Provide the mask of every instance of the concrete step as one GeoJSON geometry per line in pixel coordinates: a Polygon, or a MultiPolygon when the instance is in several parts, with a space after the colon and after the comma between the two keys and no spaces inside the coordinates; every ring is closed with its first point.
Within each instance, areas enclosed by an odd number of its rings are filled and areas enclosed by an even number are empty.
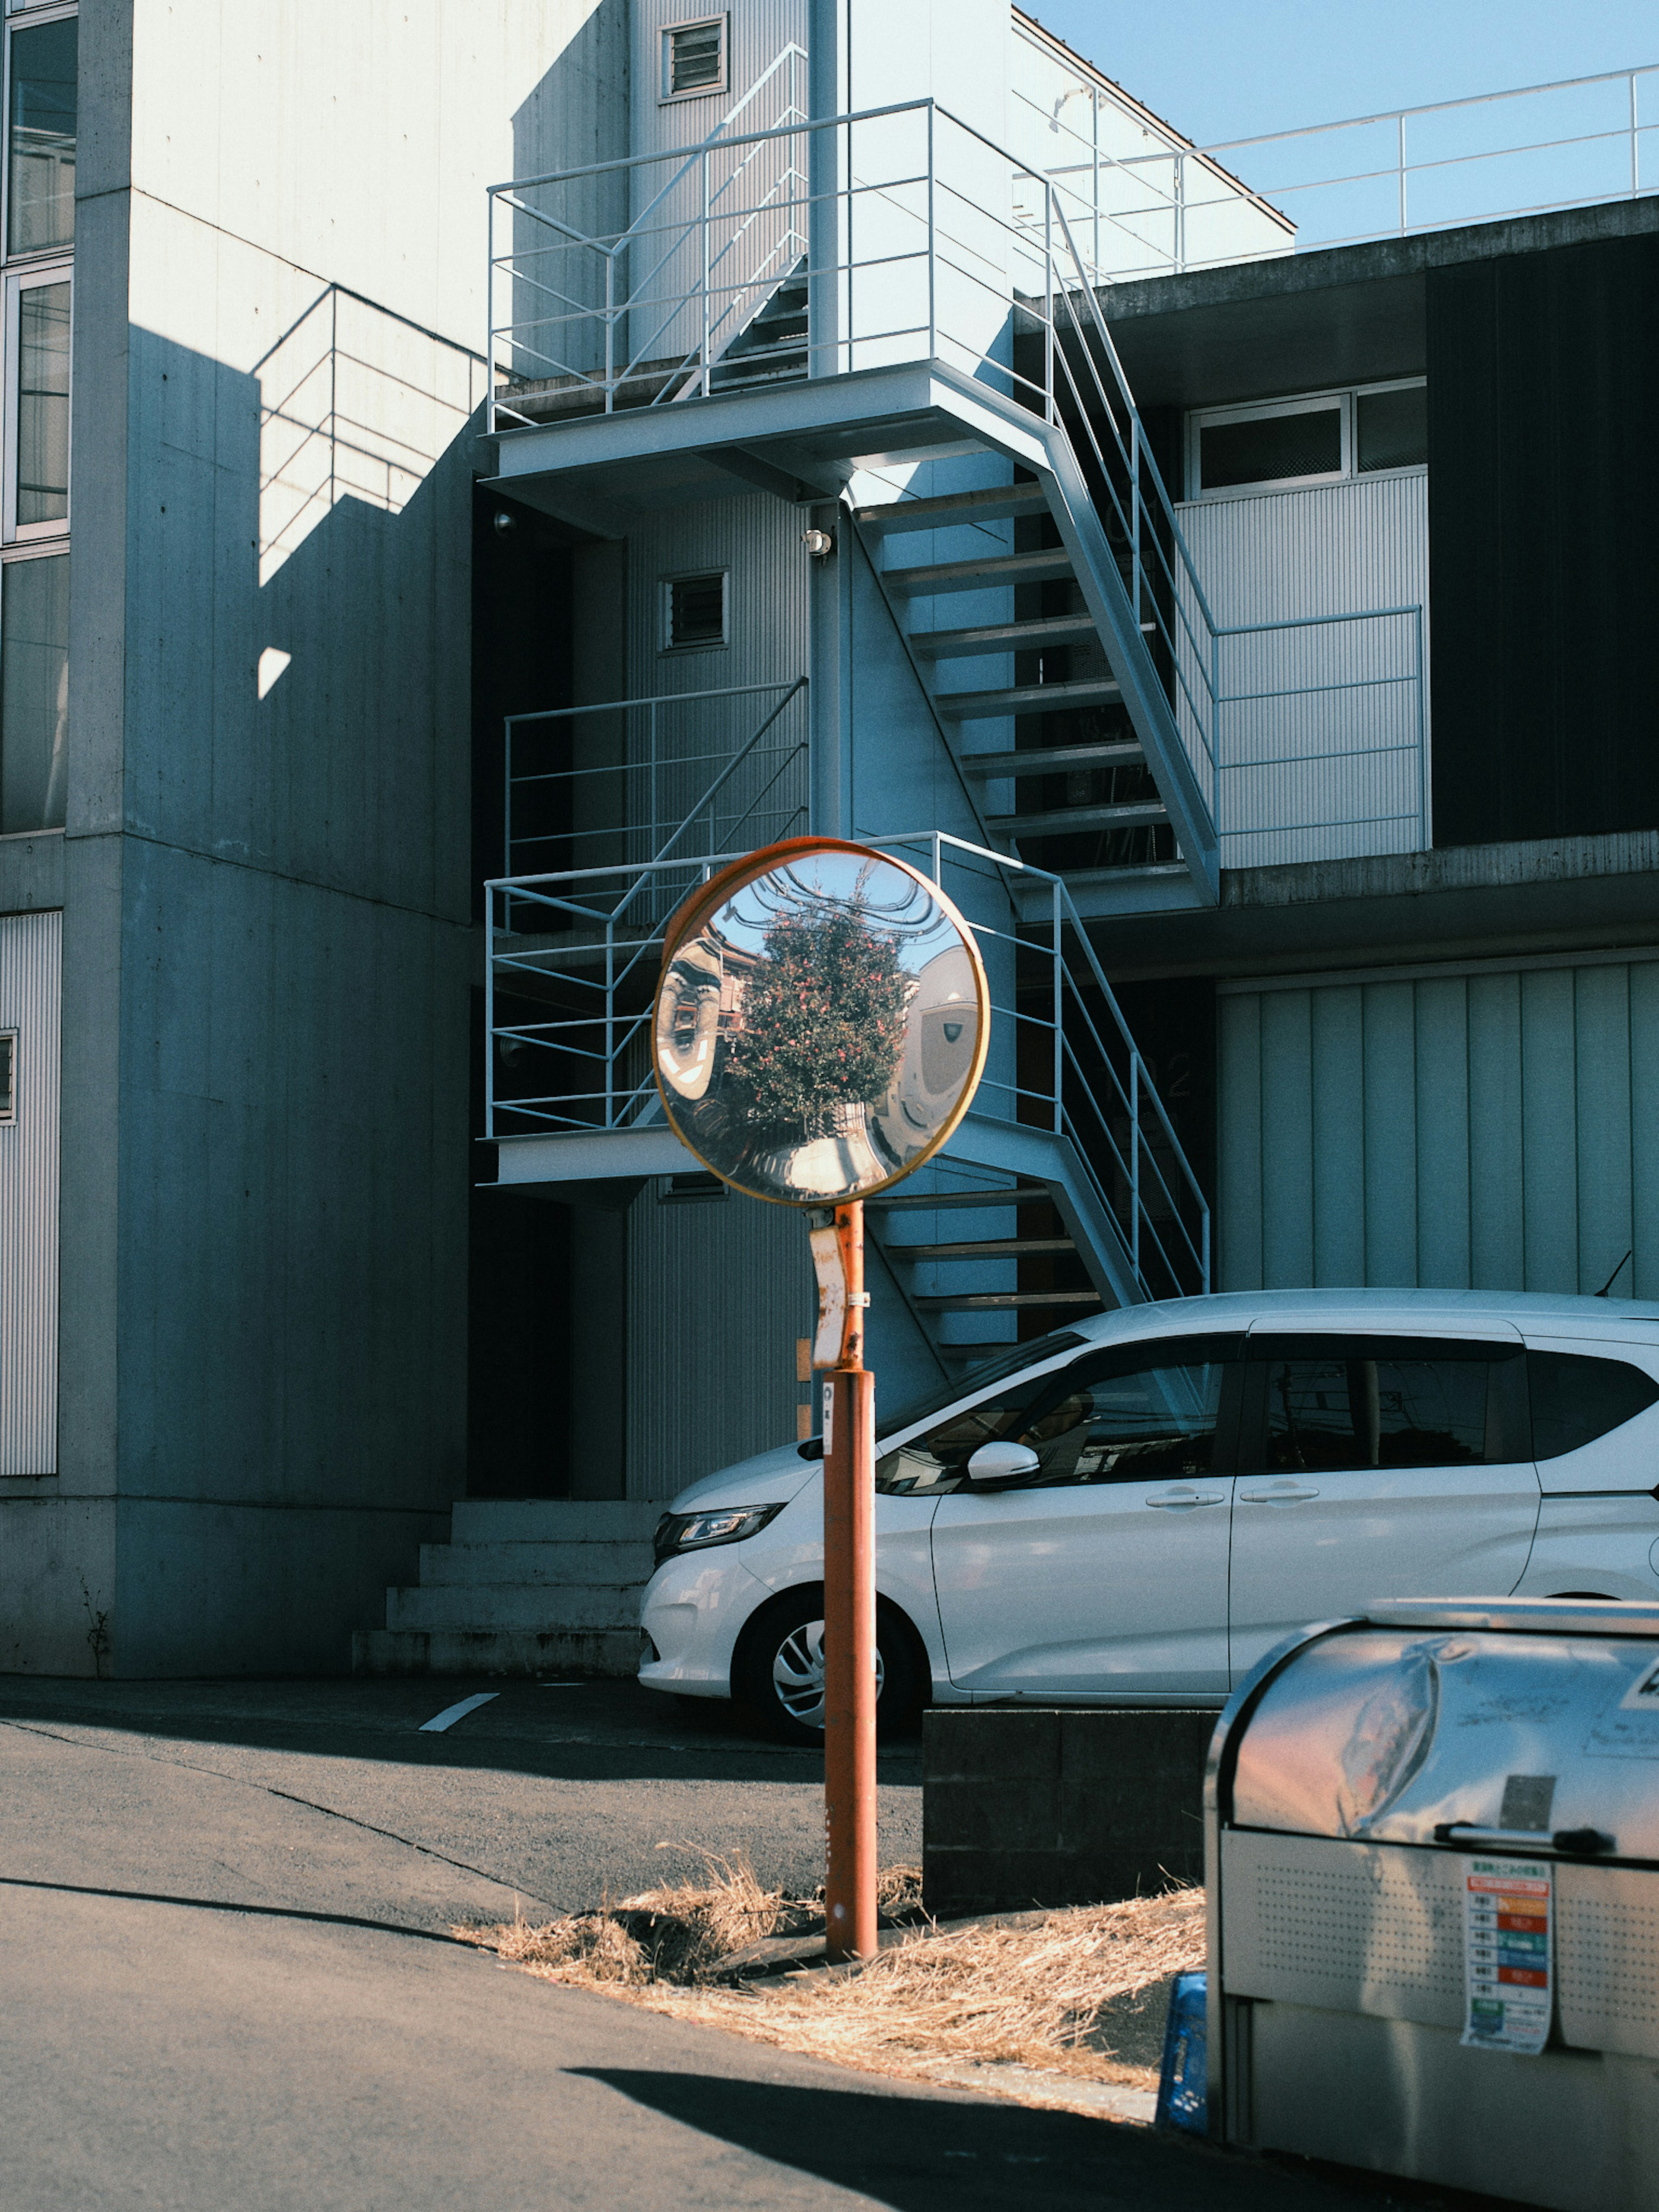
{"type": "Polygon", "coordinates": [[[1056,713],[1076,708],[1121,703],[1121,689],[1115,681],[1103,679],[1015,686],[971,691],[945,691],[935,694],[934,702],[942,716],[957,720],[1056,713]]]}
{"type": "Polygon", "coordinates": [[[638,1539],[628,1541],[516,1541],[422,1546],[419,1572],[421,1587],[489,1589],[503,1585],[555,1587],[574,1584],[635,1586],[649,1577],[653,1559],[650,1542],[638,1539]]]}
{"type": "Polygon", "coordinates": [[[639,1629],[550,1630],[535,1632],[474,1629],[422,1631],[371,1629],[353,1632],[353,1673],[374,1676],[434,1675],[596,1675],[627,1678],[637,1670],[641,1644],[639,1629]]]}
{"type": "Polygon", "coordinates": [[[1042,486],[1033,482],[931,497],[901,501],[858,509],[857,520],[862,528],[883,533],[936,528],[1048,513],[1042,486]]]}
{"type": "Polygon", "coordinates": [[[1018,750],[960,755],[958,763],[964,772],[999,779],[1066,773],[1081,769],[1144,764],[1144,750],[1137,740],[1120,740],[1052,747],[1026,747],[1018,750]]]}
{"type": "Polygon", "coordinates": [[[456,1544],[649,1541],[666,1501],[491,1500],[459,1500],[453,1508],[452,1540],[456,1544]]]}
{"type": "Polygon", "coordinates": [[[557,1585],[502,1584],[487,1588],[442,1586],[392,1587],[387,1592],[386,1626],[392,1630],[460,1629],[538,1632],[629,1629],[637,1634],[642,1581],[627,1585],[566,1583],[557,1585]]]}

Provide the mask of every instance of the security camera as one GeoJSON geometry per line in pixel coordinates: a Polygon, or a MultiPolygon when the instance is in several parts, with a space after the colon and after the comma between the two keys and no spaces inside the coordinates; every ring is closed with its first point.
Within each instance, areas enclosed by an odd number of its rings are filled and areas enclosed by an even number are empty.
{"type": "Polygon", "coordinates": [[[493,519],[493,526],[497,534],[503,535],[510,533],[516,528],[516,517],[506,510],[498,510],[493,519]]]}
{"type": "Polygon", "coordinates": [[[802,542],[810,556],[815,560],[824,560],[835,551],[836,541],[833,533],[814,527],[803,532],[802,542]]]}

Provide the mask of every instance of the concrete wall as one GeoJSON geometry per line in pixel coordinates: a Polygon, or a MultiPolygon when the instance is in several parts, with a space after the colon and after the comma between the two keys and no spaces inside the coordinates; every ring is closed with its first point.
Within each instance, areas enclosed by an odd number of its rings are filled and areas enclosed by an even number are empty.
{"type": "Polygon", "coordinates": [[[484,185],[525,166],[603,158],[625,133],[626,21],[622,0],[439,0],[395,10],[328,8],[319,0],[91,0],[82,14],[82,133],[78,204],[70,793],[61,878],[64,911],[64,1340],[67,1346],[56,1538],[0,1540],[0,1618],[27,1624],[1,1664],[125,1672],[341,1668],[386,1583],[407,1579],[464,1481],[469,917],[468,555],[474,413],[483,396],[484,185]]]}

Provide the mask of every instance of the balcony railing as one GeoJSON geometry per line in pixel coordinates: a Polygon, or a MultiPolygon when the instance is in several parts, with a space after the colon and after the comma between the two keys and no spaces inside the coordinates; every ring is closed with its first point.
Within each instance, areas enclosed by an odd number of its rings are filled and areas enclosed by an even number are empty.
{"type": "MultiPolygon", "coordinates": [[[[1166,1297],[1208,1289],[1210,1237],[1208,1206],[1060,878],[954,837],[930,830],[869,841],[918,865],[968,914],[993,984],[993,1049],[973,1109],[980,1121],[1046,1132],[1068,1141],[1100,1205],[1111,1212],[1146,1296],[1166,1297]]],[[[487,1135],[493,1137],[635,1131],[663,1121],[650,1057],[652,1013],[667,919],[692,890],[740,852],[494,880],[489,886],[487,1135]]]]}
{"type": "Polygon", "coordinates": [[[510,715],[505,718],[503,854],[508,875],[664,861],[758,846],[805,829],[807,802],[806,678],[727,687],[510,715]]]}

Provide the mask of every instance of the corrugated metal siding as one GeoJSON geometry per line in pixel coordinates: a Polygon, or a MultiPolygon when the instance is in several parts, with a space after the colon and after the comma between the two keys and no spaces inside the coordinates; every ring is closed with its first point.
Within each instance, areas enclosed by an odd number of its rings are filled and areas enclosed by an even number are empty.
{"type": "MultiPolygon", "coordinates": [[[[635,698],[792,681],[807,671],[807,557],[800,544],[801,514],[768,495],[753,495],[662,512],[641,524],[629,537],[629,694],[635,698]],[[688,652],[662,650],[661,594],[665,577],[717,569],[728,572],[728,645],[688,652]]],[[[775,702],[756,697],[661,710],[657,721],[661,757],[697,763],[661,780],[657,803],[660,820],[678,823],[720,772],[708,757],[729,755],[744,745],[775,702]]],[[[738,842],[744,848],[806,827],[804,817],[791,825],[788,811],[807,805],[807,765],[803,756],[763,800],[764,815],[738,842]]],[[[805,736],[805,699],[798,702],[765,741],[769,745],[805,736]]],[[[646,728],[643,716],[629,716],[629,757],[637,763],[646,728]]],[[[749,791],[741,776],[733,789],[749,791]]]]}
{"type": "Polygon", "coordinates": [[[1659,954],[1647,952],[1559,962],[1493,963],[1446,971],[1224,987],[1220,1001],[1221,1123],[1218,1220],[1220,1286],[1227,1290],[1356,1285],[1595,1292],[1633,1249],[1615,1287],[1622,1295],[1659,1297],[1659,1160],[1647,1135],[1659,1122],[1659,954]]]}
{"type": "MultiPolygon", "coordinates": [[[[626,269],[633,307],[623,326],[630,355],[639,362],[700,357],[704,339],[702,302],[674,312],[673,303],[698,291],[705,264],[700,218],[707,185],[710,214],[710,354],[717,358],[759,310],[772,290],[805,253],[805,141],[787,137],[713,154],[676,184],[677,164],[665,161],[630,173],[631,218],[639,222],[649,210],[649,232],[626,269]]],[[[640,0],[633,9],[632,151],[640,155],[695,147],[711,134],[791,44],[806,46],[806,0],[754,0],[727,10],[727,86],[719,93],[663,100],[663,32],[714,13],[677,0],[640,0]]],[[[806,64],[798,58],[780,69],[730,126],[735,135],[774,130],[806,111],[806,64]]]]}
{"type": "Polygon", "coordinates": [[[0,1030],[16,1031],[14,1083],[15,1120],[0,1125],[0,1476],[40,1476],[57,1471],[61,915],[52,912],[0,918],[0,1030]]]}
{"type": "Polygon", "coordinates": [[[1435,801],[1442,836],[1458,844],[1620,832],[1659,822],[1659,749],[1653,742],[1654,698],[1659,688],[1659,535],[1653,524],[1659,494],[1659,237],[1651,233],[1432,269],[1425,276],[1433,577],[1443,650],[1435,684],[1440,741],[1435,762],[1435,801]]]}
{"type": "Polygon", "coordinates": [[[796,1211],[738,1196],[710,1203],[659,1204],[653,1183],[633,1202],[628,1223],[629,1315],[627,1480],[629,1497],[665,1499],[702,1474],[792,1438],[802,1388],[795,1382],[795,1341],[815,1326],[816,1293],[804,1221],[796,1211]]]}
{"type": "MultiPolygon", "coordinates": [[[[1419,684],[1418,621],[1401,617],[1220,640],[1218,802],[1223,866],[1243,867],[1419,849],[1430,843],[1426,815],[1427,684],[1419,684]]],[[[1287,493],[1183,504],[1181,524],[1218,625],[1224,628],[1421,605],[1423,669],[1427,670],[1428,533],[1426,474],[1413,472],[1287,493]]]]}

